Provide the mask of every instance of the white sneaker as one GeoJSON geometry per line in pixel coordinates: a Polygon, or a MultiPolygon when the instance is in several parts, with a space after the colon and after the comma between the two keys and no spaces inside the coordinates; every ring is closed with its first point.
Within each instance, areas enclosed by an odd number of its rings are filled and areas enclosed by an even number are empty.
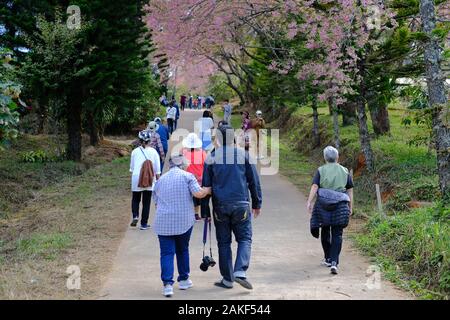
{"type": "Polygon", "coordinates": [[[338,273],[338,268],[336,262],[332,262],[332,264],[330,270],[331,274],[337,275],[338,273]]]}
{"type": "Polygon", "coordinates": [[[171,297],[173,294],[173,286],[168,284],[169,285],[165,285],[163,289],[163,295],[166,297],[171,297]]]}
{"type": "Polygon", "coordinates": [[[189,278],[188,280],[184,280],[179,282],[179,289],[182,290],[186,290],[193,287],[193,283],[189,278]]]}
{"type": "Polygon", "coordinates": [[[325,259],[324,258],[321,262],[321,264],[322,266],[331,267],[332,263],[331,265],[331,262],[330,262],[325,259]]]}

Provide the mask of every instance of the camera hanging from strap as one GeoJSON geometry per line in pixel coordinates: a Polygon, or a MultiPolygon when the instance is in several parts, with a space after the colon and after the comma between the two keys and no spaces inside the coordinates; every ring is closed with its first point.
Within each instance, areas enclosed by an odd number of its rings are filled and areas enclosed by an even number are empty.
{"type": "Polygon", "coordinates": [[[203,258],[205,257],[205,253],[206,245],[208,237],[208,227],[209,229],[209,243],[210,255],[211,259],[213,257],[212,250],[212,227],[211,219],[207,219],[209,218],[205,219],[203,234],[203,258]]]}

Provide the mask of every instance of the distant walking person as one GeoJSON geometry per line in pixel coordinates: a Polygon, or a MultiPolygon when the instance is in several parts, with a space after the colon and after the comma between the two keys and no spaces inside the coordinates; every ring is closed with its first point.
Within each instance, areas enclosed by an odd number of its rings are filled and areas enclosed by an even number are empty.
{"type": "Polygon", "coordinates": [[[315,174],[307,203],[307,210],[312,213],[311,220],[311,233],[318,239],[320,230],[321,241],[324,253],[324,259],[321,265],[331,267],[331,274],[338,274],[339,256],[341,251],[343,238],[343,229],[349,224],[349,217],[352,213],[353,203],[353,182],[348,169],[342,166],[338,163],[339,155],[338,150],[333,147],[329,146],[324,149],[324,156],[326,164],[320,167],[315,174]],[[314,207],[312,209],[312,201],[317,197],[314,207]]]}
{"type": "Polygon", "coordinates": [[[193,97],[190,93],[188,103],[189,109],[192,109],[193,107],[193,97]]]}
{"type": "Polygon", "coordinates": [[[263,114],[261,110],[256,111],[256,119],[252,119],[251,122],[251,128],[255,130],[256,131],[256,135],[257,141],[256,140],[257,146],[257,159],[261,159],[264,157],[263,156],[260,151],[261,143],[261,130],[266,128],[266,124],[264,118],[263,119],[263,114]]]}
{"type": "Polygon", "coordinates": [[[247,279],[247,273],[250,263],[252,236],[252,212],[255,218],[259,216],[262,203],[262,195],[259,177],[255,165],[251,164],[248,154],[243,150],[234,146],[234,129],[228,125],[222,125],[218,130],[216,140],[219,146],[208,157],[205,163],[203,178],[203,187],[212,187],[212,198],[214,210],[214,219],[219,252],[219,265],[221,274],[223,278],[214,285],[224,288],[232,288],[235,281],[247,289],[253,289],[252,285],[247,279]],[[231,244],[233,232],[238,244],[236,260],[233,268],[231,244]],[[249,189],[251,194],[252,204],[252,210],[250,208],[249,189]]]}
{"type": "Polygon", "coordinates": [[[151,121],[147,126],[147,130],[151,138],[150,141],[149,146],[153,148],[157,151],[159,156],[162,163],[165,161],[165,157],[167,153],[168,152],[164,150],[164,146],[163,146],[161,137],[158,132],[159,128],[159,123],[158,125],[155,121],[151,121]]]}
{"type": "Polygon", "coordinates": [[[174,101],[172,101],[166,111],[166,116],[169,132],[171,134],[175,131],[175,127],[174,126],[177,115],[177,109],[176,109],[174,101]]]}
{"type": "Polygon", "coordinates": [[[176,109],[176,116],[174,122],[174,131],[177,130],[178,121],[180,117],[180,108],[179,106],[175,100],[175,98],[173,98],[173,104],[176,109]]]}
{"type": "Polygon", "coordinates": [[[249,113],[248,111],[244,111],[241,113],[242,117],[242,123],[241,127],[242,131],[241,142],[241,146],[247,151],[249,151],[250,145],[250,136],[251,122],[249,117],[249,113]]]}
{"type": "Polygon", "coordinates": [[[193,282],[189,279],[190,275],[189,243],[193,227],[195,223],[193,197],[199,198],[203,198],[210,193],[210,189],[201,188],[194,175],[185,171],[187,164],[186,159],[182,156],[175,156],[170,159],[170,170],[159,179],[154,188],[154,196],[156,207],[156,214],[154,222],[154,229],[159,238],[160,250],[161,279],[163,283],[163,295],[169,297],[173,295],[174,260],[175,254],[177,260],[179,289],[186,290],[193,286],[193,282]]]}
{"type": "Polygon", "coordinates": [[[224,116],[224,117],[223,121],[231,125],[232,105],[228,102],[230,101],[228,99],[224,101],[227,103],[223,106],[224,116]]]}
{"type": "MultiPolygon", "coordinates": [[[[167,156],[168,152],[168,142],[170,139],[170,135],[168,127],[167,127],[162,123],[162,119],[158,117],[153,120],[158,124],[157,134],[158,133],[159,134],[163,149],[165,155],[167,156]]],[[[161,173],[163,170],[164,165],[164,161],[162,158],[161,160],[161,173]]]]}
{"type": "Polygon", "coordinates": [[[214,122],[212,113],[208,110],[204,110],[202,118],[201,117],[198,121],[199,129],[199,134],[201,138],[202,144],[202,149],[206,151],[210,151],[213,147],[212,146],[212,130],[214,127],[214,122]]]}
{"type": "Polygon", "coordinates": [[[139,134],[140,146],[133,150],[131,155],[130,170],[132,174],[131,186],[132,192],[132,221],[131,226],[136,227],[139,220],[139,213],[140,203],[142,199],[141,230],[147,230],[149,227],[148,222],[152,192],[156,180],[159,179],[161,173],[160,166],[160,159],[156,150],[149,146],[151,138],[148,131],[141,131],[139,134]],[[143,186],[142,178],[147,178],[151,180],[148,186],[143,186]],[[151,167],[145,168],[149,171],[144,172],[143,167],[151,164],[151,167]],[[145,173],[150,176],[144,177],[142,174],[145,173]]]}
{"type": "Polygon", "coordinates": [[[183,94],[180,98],[180,103],[181,109],[183,112],[186,106],[187,97],[184,95],[183,94]]]}

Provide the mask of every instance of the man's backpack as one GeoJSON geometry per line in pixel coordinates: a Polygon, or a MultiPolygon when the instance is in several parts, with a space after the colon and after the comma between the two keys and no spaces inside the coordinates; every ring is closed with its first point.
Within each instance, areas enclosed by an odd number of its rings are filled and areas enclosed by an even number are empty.
{"type": "Polygon", "coordinates": [[[140,173],[138,187],[141,188],[148,188],[152,186],[153,184],[154,172],[153,168],[153,164],[151,160],[147,159],[146,155],[143,149],[140,146],[140,149],[142,152],[145,158],[146,159],[142,165],[140,173]]]}

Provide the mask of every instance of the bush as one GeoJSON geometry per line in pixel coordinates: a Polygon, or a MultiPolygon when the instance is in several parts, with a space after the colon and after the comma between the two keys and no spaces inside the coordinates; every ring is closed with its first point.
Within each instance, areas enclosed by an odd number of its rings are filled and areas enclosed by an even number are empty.
{"type": "Polygon", "coordinates": [[[38,151],[33,151],[25,152],[20,154],[20,159],[22,162],[29,163],[40,163],[55,162],[59,162],[64,160],[65,158],[65,151],[60,155],[50,155],[45,152],[46,151],[40,150],[36,150],[38,151]]]}
{"type": "Polygon", "coordinates": [[[409,212],[385,218],[378,215],[371,218],[366,226],[367,230],[364,234],[355,236],[357,245],[368,254],[377,258],[385,271],[390,270],[390,273],[398,267],[399,271],[391,275],[391,279],[412,290],[424,298],[439,298],[448,299],[450,292],[450,261],[449,257],[450,239],[450,230],[449,225],[450,209],[439,204],[434,207],[416,209],[409,212]]]}

